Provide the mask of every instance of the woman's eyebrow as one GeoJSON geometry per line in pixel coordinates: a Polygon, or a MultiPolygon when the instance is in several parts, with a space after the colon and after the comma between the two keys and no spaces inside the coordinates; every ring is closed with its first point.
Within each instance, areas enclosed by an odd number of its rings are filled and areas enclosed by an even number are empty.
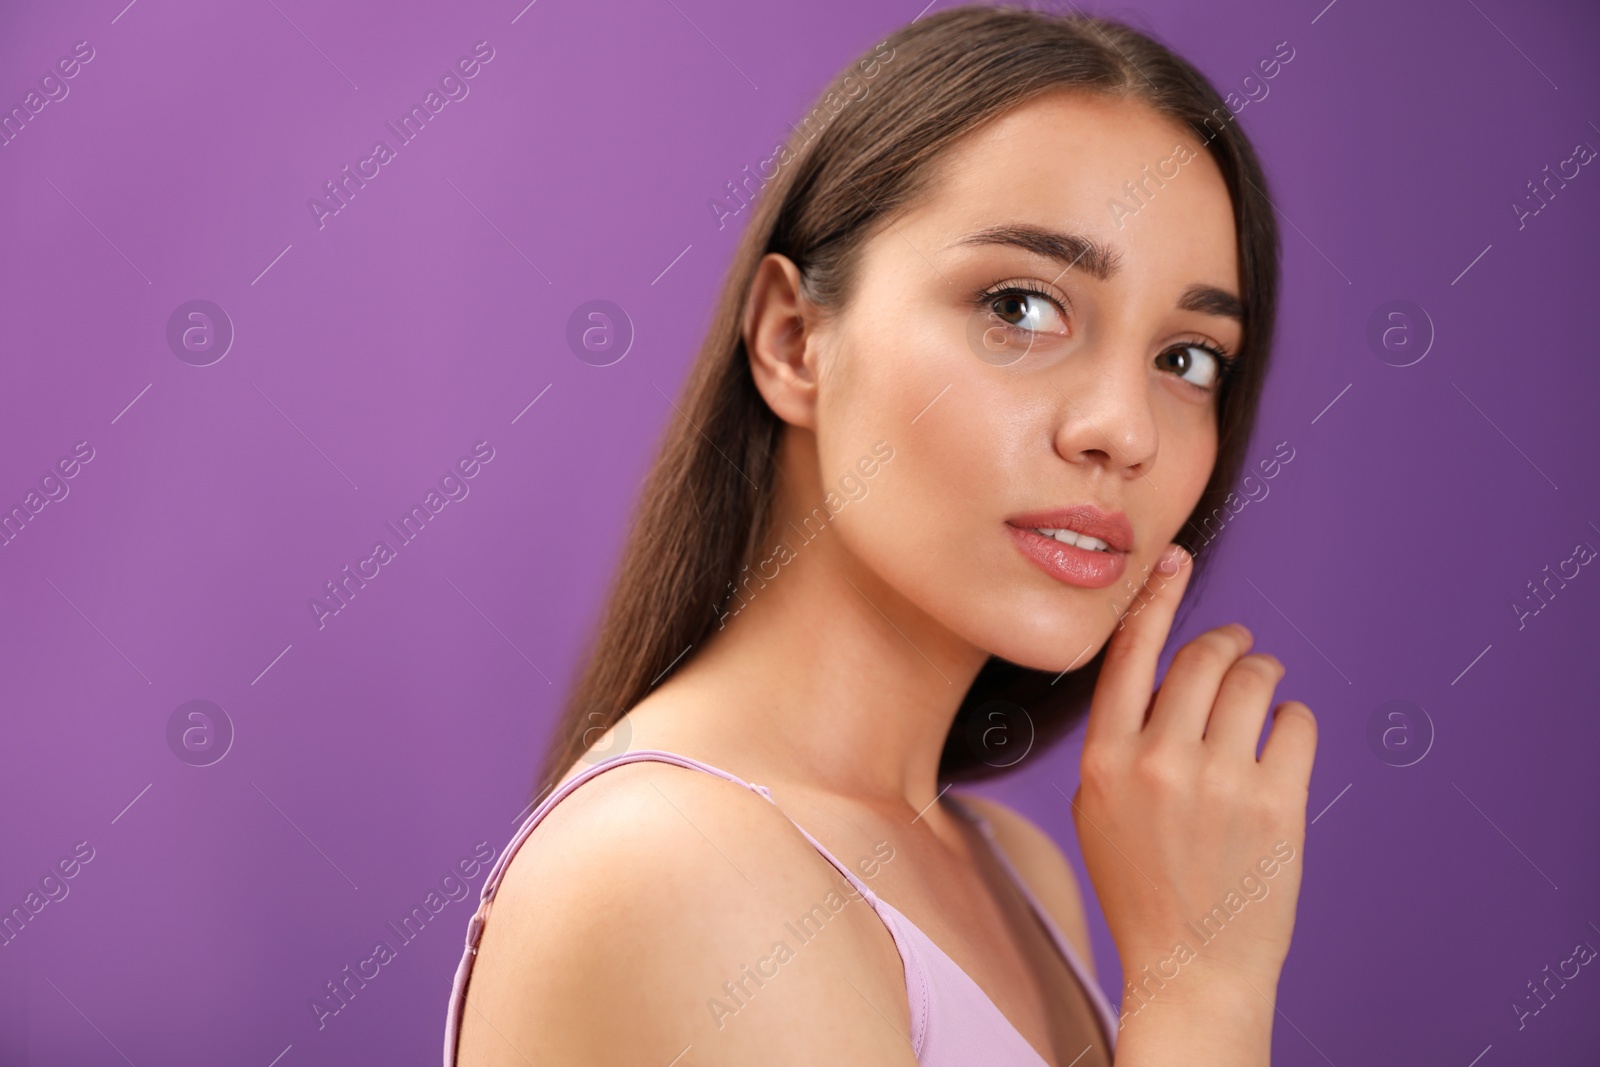
{"type": "MultiPolygon", "coordinates": [[[[988,227],[963,236],[955,243],[959,246],[972,245],[1000,245],[1016,247],[1064,264],[1063,273],[1079,264],[1091,276],[1102,281],[1109,280],[1119,269],[1121,255],[1118,251],[1087,236],[1024,223],[1017,223],[988,227]]],[[[1195,284],[1186,289],[1178,303],[1179,309],[1232,318],[1242,324],[1244,315],[1241,300],[1234,294],[1214,286],[1195,284]]]]}
{"type": "Polygon", "coordinates": [[[1232,318],[1242,325],[1244,316],[1242,303],[1234,294],[1212,286],[1197,284],[1189,286],[1178,302],[1179,309],[1232,318]]]}
{"type": "Polygon", "coordinates": [[[965,235],[957,241],[956,245],[1002,245],[1013,246],[1064,263],[1063,273],[1078,264],[1094,278],[1104,281],[1112,277],[1118,269],[1120,258],[1115,250],[1086,236],[1029,224],[1008,224],[990,227],[965,235]]]}

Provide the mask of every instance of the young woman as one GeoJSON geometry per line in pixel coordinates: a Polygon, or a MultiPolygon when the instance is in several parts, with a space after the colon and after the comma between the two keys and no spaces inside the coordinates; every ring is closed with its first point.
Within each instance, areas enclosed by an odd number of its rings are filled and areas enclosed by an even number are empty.
{"type": "Polygon", "coordinates": [[[1235,624],[1205,632],[1179,650],[1157,692],[1156,663],[1193,570],[1194,520],[1220,506],[1240,469],[1267,366],[1277,283],[1277,235],[1259,162],[1220,97],[1192,67],[1143,35],[1111,21],[969,6],[911,23],[835,79],[818,107],[768,163],[710,333],[674,410],[589,661],[547,758],[539,803],[488,876],[450,1002],[445,1064],[824,1064],[1054,1065],[1264,1064],[1298,893],[1315,720],[1303,703],[1280,702],[1257,757],[1283,667],[1235,624]],[[1080,788],[1069,798],[1083,853],[1127,978],[1119,1017],[1094,979],[1081,891],[1055,842],[1017,812],[948,787],[999,772],[1087,719],[1080,788]]]}

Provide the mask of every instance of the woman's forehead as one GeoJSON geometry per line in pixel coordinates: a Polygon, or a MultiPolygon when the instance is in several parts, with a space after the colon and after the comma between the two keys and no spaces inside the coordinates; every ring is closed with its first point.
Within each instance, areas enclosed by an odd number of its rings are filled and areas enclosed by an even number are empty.
{"type": "MultiPolygon", "coordinates": [[[[1068,235],[1081,240],[1060,243],[1078,272],[1108,281],[1120,265],[1122,282],[1173,273],[1175,284],[1203,283],[1237,293],[1237,257],[1233,205],[1220,170],[1197,134],[1137,99],[1076,91],[1049,93],[1014,108],[956,143],[944,154],[916,202],[876,235],[877,252],[939,270],[1004,247],[1029,251],[1027,241],[995,241],[990,236],[1004,230],[1068,235]]],[[[1051,241],[1038,241],[1032,249],[1042,268],[1060,257],[1051,241]]]]}

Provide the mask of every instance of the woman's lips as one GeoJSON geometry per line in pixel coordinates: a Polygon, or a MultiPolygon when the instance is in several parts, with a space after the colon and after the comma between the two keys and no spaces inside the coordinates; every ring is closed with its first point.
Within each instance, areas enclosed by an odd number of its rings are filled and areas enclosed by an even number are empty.
{"type": "Polygon", "coordinates": [[[1127,554],[1123,552],[1089,550],[1042,535],[1029,528],[1022,528],[1007,523],[1006,527],[1020,552],[1047,574],[1067,584],[1094,589],[1107,587],[1120,579],[1126,567],[1127,554]]]}

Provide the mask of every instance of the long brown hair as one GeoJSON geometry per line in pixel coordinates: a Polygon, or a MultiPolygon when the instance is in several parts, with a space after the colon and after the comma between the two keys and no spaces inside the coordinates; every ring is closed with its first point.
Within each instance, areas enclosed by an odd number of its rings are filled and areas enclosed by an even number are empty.
{"type": "MultiPolygon", "coordinates": [[[[773,497],[776,451],[783,425],[755,387],[741,330],[746,299],[761,256],[778,252],[796,263],[811,301],[836,311],[848,302],[858,251],[883,220],[913,203],[928,186],[932,164],[962,136],[1042,93],[1071,88],[1139,100],[1192,129],[1217,163],[1233,201],[1244,324],[1242,351],[1217,400],[1219,453],[1211,478],[1179,540],[1202,565],[1196,519],[1220,510],[1242,466],[1266,372],[1275,317],[1279,238],[1261,165],[1220,95],[1195,68],[1149,36],[1114,20],[976,5],[948,9],[903,27],[832,80],[810,116],[829,115],[819,133],[810,119],[789,138],[776,175],[763,185],[738,244],[710,327],[668,422],[661,448],[646,482],[590,656],[566,704],[541,768],[541,792],[558,780],[600,734],[689,657],[711,631],[732,583],[755,558],[773,497]]],[[[985,723],[995,720],[1039,752],[1083,719],[1103,662],[1103,650],[1081,667],[1061,677],[991,657],[970,687],[946,741],[939,770],[941,780],[973,780],[1001,772],[1015,761],[990,758],[985,723]]]]}

